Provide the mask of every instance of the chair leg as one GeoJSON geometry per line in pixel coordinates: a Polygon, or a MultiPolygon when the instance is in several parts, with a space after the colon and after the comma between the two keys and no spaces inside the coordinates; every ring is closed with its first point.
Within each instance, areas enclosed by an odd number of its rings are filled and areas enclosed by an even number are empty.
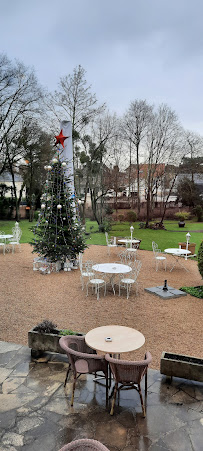
{"type": "Polygon", "coordinates": [[[148,374],[146,370],[145,379],[145,408],[146,408],[147,394],[147,376],[148,374]]]}
{"type": "Polygon", "coordinates": [[[71,363],[70,362],[67,370],[65,381],[64,384],[64,388],[66,385],[69,373],[71,367],[71,363]]]}
{"type": "Polygon", "coordinates": [[[71,405],[72,407],[73,405],[74,399],[74,395],[76,383],[76,377],[74,377],[74,380],[72,390],[71,405]]]}
{"type": "Polygon", "coordinates": [[[138,384],[138,390],[140,397],[143,414],[143,418],[144,417],[146,416],[145,407],[143,402],[143,398],[141,390],[140,384],[138,384]]]}
{"type": "Polygon", "coordinates": [[[120,287],[121,289],[120,284],[120,280],[119,283],[119,297],[120,295],[120,287]]]}
{"type": "Polygon", "coordinates": [[[107,372],[106,379],[106,409],[108,406],[108,374],[107,372]]]}
{"type": "Polygon", "coordinates": [[[97,296],[97,300],[99,300],[99,286],[96,286],[95,289],[97,296]]]}
{"type": "Polygon", "coordinates": [[[118,387],[118,383],[115,383],[114,393],[112,403],[110,414],[111,415],[113,415],[114,412],[114,408],[116,397],[118,387]]]}

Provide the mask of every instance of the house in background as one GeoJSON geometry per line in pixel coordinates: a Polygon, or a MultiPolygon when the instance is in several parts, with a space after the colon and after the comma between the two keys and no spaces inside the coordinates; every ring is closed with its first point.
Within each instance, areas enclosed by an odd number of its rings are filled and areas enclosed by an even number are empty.
{"type": "MultiPolygon", "coordinates": [[[[2,184],[6,185],[9,189],[5,194],[5,197],[12,197],[13,185],[12,181],[12,177],[10,173],[5,171],[0,176],[0,184],[2,184]]],[[[22,176],[18,173],[15,173],[14,178],[15,176],[15,183],[17,194],[18,197],[23,184],[23,180],[22,176]]],[[[26,190],[24,187],[23,192],[23,196],[24,198],[26,194],[26,190]]]]}

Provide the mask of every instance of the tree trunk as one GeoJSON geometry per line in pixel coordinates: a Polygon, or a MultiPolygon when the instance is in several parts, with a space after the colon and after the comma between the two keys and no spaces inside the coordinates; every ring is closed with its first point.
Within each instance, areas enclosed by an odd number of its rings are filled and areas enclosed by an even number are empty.
{"type": "Polygon", "coordinates": [[[137,202],[138,216],[139,218],[140,210],[140,183],[139,166],[139,143],[137,143],[136,146],[137,165],[137,202]]]}
{"type": "Polygon", "coordinates": [[[164,204],[163,212],[161,220],[159,223],[161,226],[163,223],[163,222],[165,215],[167,205],[168,201],[169,198],[173,189],[177,176],[177,173],[174,177],[172,184],[170,189],[166,200],[164,204]]]}

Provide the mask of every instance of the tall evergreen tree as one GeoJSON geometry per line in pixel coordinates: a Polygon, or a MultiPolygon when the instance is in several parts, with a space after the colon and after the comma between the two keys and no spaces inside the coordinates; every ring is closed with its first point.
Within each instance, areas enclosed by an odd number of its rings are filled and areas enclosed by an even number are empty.
{"type": "Polygon", "coordinates": [[[77,257],[79,253],[84,251],[85,247],[85,242],[83,237],[82,228],[79,217],[79,212],[76,203],[75,195],[72,195],[69,187],[70,179],[65,174],[67,165],[65,161],[62,161],[59,155],[52,160],[51,164],[46,167],[48,174],[45,186],[45,191],[42,197],[41,211],[39,215],[39,219],[34,231],[34,238],[31,243],[33,246],[33,251],[48,259],[51,262],[61,261],[63,264],[67,259],[74,261],[77,257]]]}

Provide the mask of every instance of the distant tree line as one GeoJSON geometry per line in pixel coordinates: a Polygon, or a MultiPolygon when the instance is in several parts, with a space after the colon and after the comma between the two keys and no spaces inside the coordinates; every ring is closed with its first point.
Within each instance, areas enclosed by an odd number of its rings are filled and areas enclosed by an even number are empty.
{"type": "MultiPolygon", "coordinates": [[[[143,163],[147,164],[146,183],[146,226],[148,226],[157,190],[161,188],[163,192],[163,205],[161,223],[163,222],[168,199],[173,190],[180,170],[187,169],[185,176],[187,180],[183,179],[178,190],[179,199],[192,206],[202,203],[196,189],[194,175],[200,165],[198,159],[203,157],[203,139],[200,135],[183,129],[175,112],[166,104],[155,106],[150,104],[145,100],[133,100],[122,117],[109,112],[106,104],[99,105],[98,101],[86,79],[86,72],[79,64],[72,73],[60,79],[57,90],[51,93],[41,87],[33,70],[19,62],[12,62],[4,55],[0,55],[0,175],[6,172],[10,174],[12,179],[11,192],[12,201],[16,211],[16,218],[19,219],[19,206],[22,200],[23,191],[26,187],[26,200],[32,221],[34,210],[40,206],[40,199],[46,176],[44,167],[55,153],[54,136],[58,133],[61,120],[71,120],[72,124],[75,183],[78,198],[82,200],[82,211],[85,216],[87,194],[90,193],[93,215],[101,228],[105,217],[105,197],[109,190],[114,190],[116,206],[119,191],[123,189],[123,170],[127,168],[127,180],[129,201],[132,205],[131,188],[134,177],[132,167],[136,165],[136,181],[137,193],[136,208],[138,219],[140,211],[140,168],[143,163]],[[21,191],[17,194],[15,174],[20,174],[23,179],[21,191]],[[193,197],[188,201],[188,182],[193,188],[193,197]]],[[[0,202],[5,196],[7,187],[0,186],[0,202]]]]}

